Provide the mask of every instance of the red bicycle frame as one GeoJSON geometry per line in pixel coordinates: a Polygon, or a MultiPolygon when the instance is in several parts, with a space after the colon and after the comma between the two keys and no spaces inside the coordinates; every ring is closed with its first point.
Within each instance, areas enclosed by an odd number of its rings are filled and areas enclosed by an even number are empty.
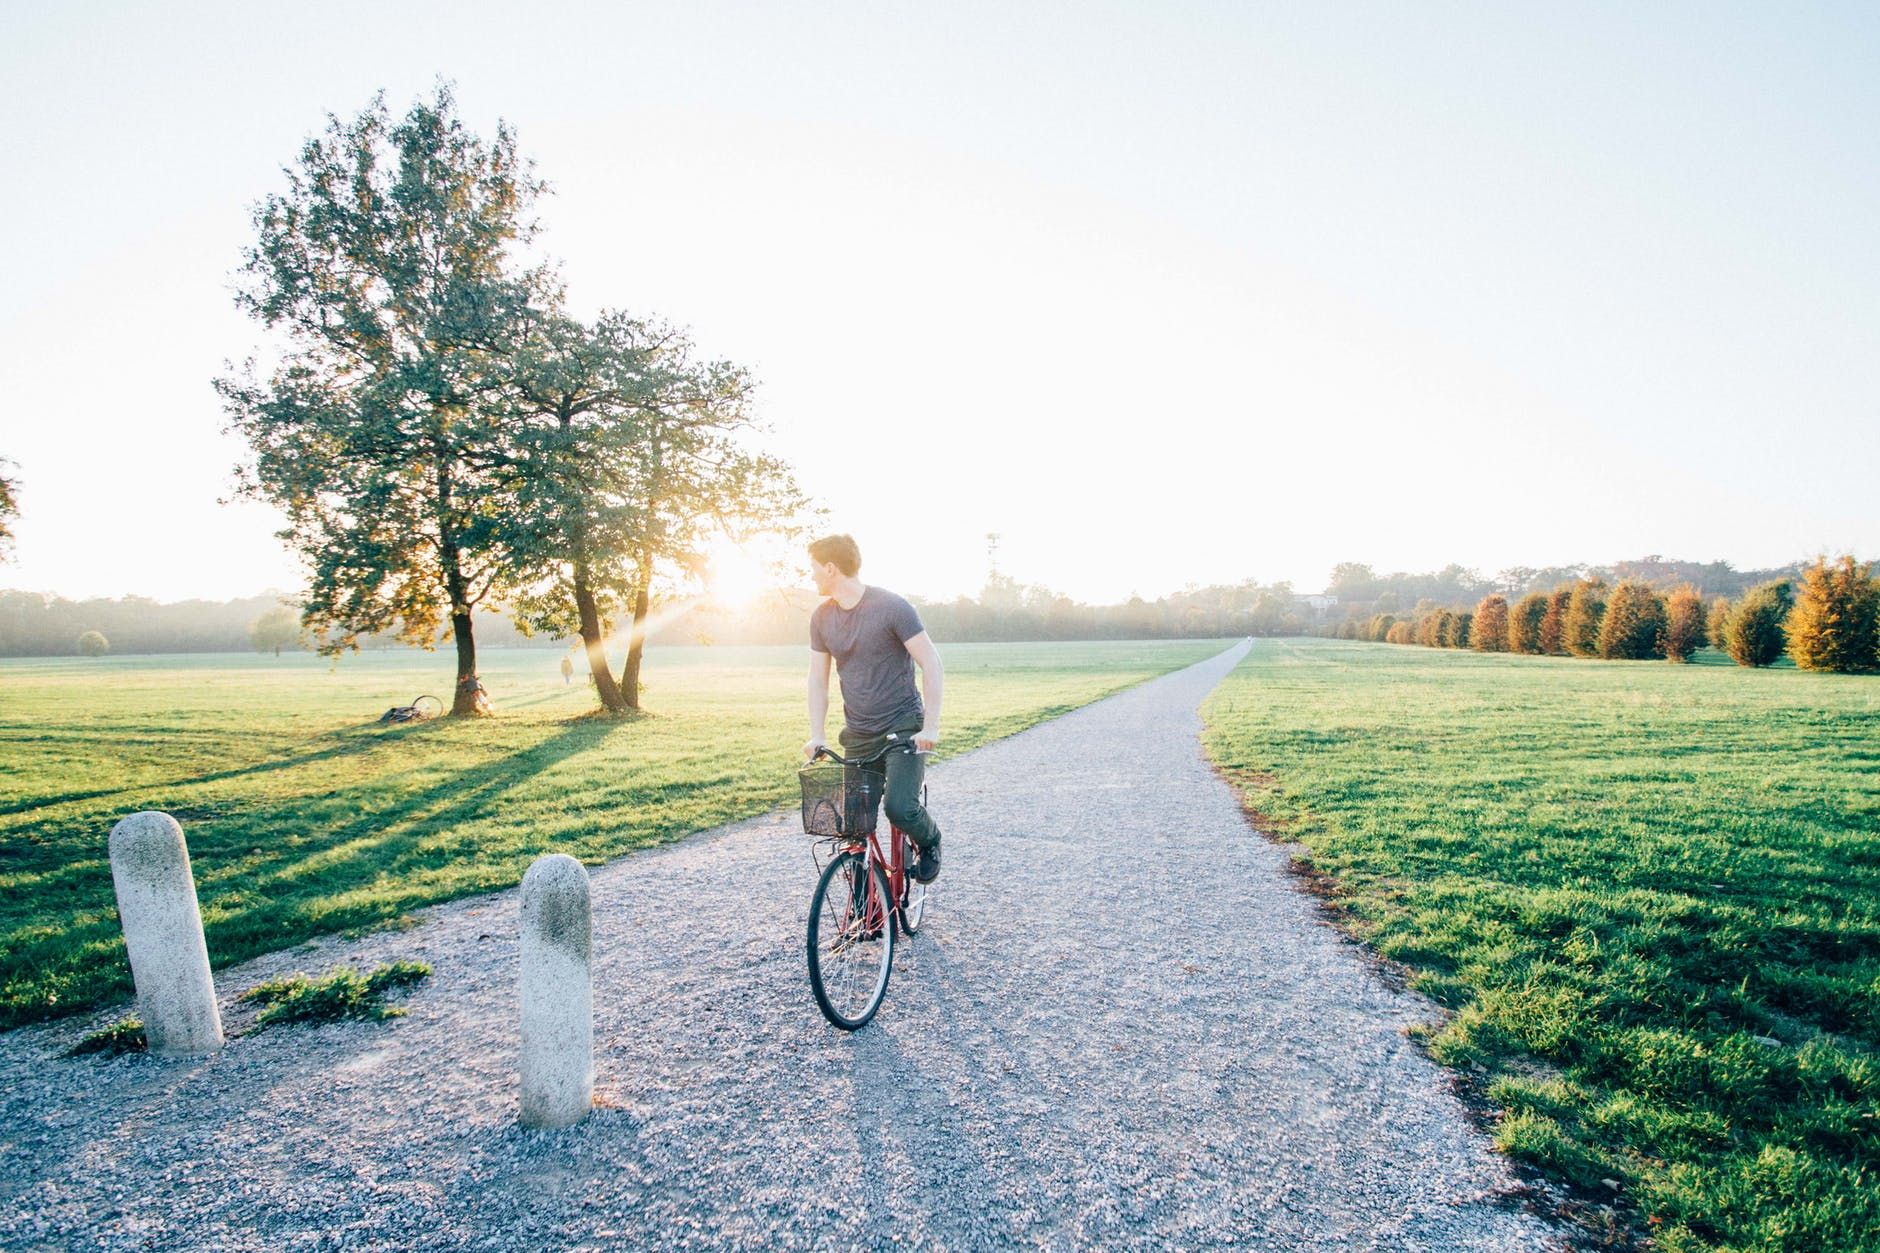
{"type": "MultiPolygon", "coordinates": [[[[843,845],[843,851],[860,851],[864,854],[865,873],[877,864],[882,865],[888,879],[891,905],[897,909],[904,905],[907,891],[906,868],[903,855],[908,839],[901,829],[890,823],[892,856],[884,856],[875,831],[871,830],[859,840],[851,840],[843,845]]],[[[865,929],[873,929],[885,923],[885,919],[872,916],[863,919],[865,929]]],[[[872,883],[872,873],[864,882],[872,883]]]]}

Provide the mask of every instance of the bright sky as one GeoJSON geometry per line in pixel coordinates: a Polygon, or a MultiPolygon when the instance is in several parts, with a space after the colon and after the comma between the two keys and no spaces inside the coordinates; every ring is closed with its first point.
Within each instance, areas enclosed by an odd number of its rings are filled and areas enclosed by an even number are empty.
{"type": "Polygon", "coordinates": [[[0,447],[25,483],[17,559],[0,584],[76,595],[233,596],[298,583],[264,508],[222,504],[241,446],[224,436],[210,378],[259,339],[227,298],[249,211],[327,112],[353,113],[381,86],[398,112],[443,76],[480,130],[505,117],[556,190],[539,211],[582,311],[613,305],[686,323],[705,347],[755,369],[774,447],[865,550],[864,576],[909,593],[946,596],[981,584],[992,530],[1007,574],[1101,601],[1247,577],[1317,589],[1338,559],[1397,569],[1602,561],[1653,553],[1763,567],[1821,549],[1880,555],[1880,7],[1869,5],[1012,4],[191,5],[9,5],[0,11],[0,155],[10,186],[0,205],[0,447]]]}

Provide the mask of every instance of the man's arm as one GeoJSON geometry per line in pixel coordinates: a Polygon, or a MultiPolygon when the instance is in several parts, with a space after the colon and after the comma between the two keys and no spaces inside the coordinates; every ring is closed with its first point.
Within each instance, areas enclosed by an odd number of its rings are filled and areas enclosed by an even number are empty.
{"type": "Polygon", "coordinates": [[[810,727],[810,738],[804,746],[804,757],[812,759],[817,748],[826,746],[826,724],[829,701],[829,680],[832,658],[830,654],[812,649],[807,682],[807,698],[810,727]]]}
{"type": "Polygon", "coordinates": [[[923,752],[931,751],[938,742],[943,692],[943,669],[936,647],[925,630],[904,642],[909,654],[921,671],[924,712],[923,727],[916,737],[916,749],[923,752]]]}

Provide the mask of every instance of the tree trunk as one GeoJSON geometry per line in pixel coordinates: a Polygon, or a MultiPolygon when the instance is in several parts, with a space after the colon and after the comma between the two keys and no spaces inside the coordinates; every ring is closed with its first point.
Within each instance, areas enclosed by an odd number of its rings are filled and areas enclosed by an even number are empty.
{"type": "Polygon", "coordinates": [[[458,680],[450,712],[452,716],[475,716],[481,713],[476,700],[477,685],[465,681],[476,677],[476,656],[471,617],[466,607],[465,612],[451,614],[452,631],[456,649],[458,680]]]}
{"type": "Polygon", "coordinates": [[[468,586],[463,574],[460,548],[452,525],[452,504],[453,484],[447,460],[440,449],[437,460],[436,481],[441,564],[451,607],[451,623],[457,658],[457,679],[450,711],[451,716],[477,716],[484,712],[479,706],[475,649],[471,606],[468,602],[468,586]]]}
{"type": "Polygon", "coordinates": [[[659,424],[656,420],[651,423],[648,440],[650,467],[648,478],[651,488],[646,511],[646,532],[641,542],[631,604],[631,621],[627,657],[623,673],[622,693],[629,708],[640,710],[640,676],[645,637],[645,626],[650,610],[650,595],[662,490],[663,446],[659,424]]]}
{"type": "Polygon", "coordinates": [[[628,651],[620,690],[628,708],[639,710],[640,677],[645,635],[645,624],[649,615],[651,570],[650,555],[645,553],[633,587],[631,622],[628,651]]]}
{"type": "Polygon", "coordinates": [[[577,562],[574,568],[573,583],[575,600],[579,617],[579,633],[584,644],[592,678],[603,707],[616,711],[625,709],[627,705],[612,675],[604,653],[601,625],[595,599],[588,581],[586,562],[577,562]]]}

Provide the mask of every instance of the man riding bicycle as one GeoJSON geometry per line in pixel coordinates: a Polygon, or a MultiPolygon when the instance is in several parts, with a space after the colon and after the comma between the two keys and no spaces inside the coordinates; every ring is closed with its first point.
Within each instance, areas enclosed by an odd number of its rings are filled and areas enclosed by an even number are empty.
{"type": "Polygon", "coordinates": [[[811,616],[808,709],[811,735],[803,750],[808,759],[825,747],[831,661],[836,665],[843,701],[844,728],[838,738],[849,756],[866,759],[880,755],[892,737],[913,736],[914,751],[888,751],[885,756],[885,808],[889,821],[911,838],[921,854],[909,873],[918,883],[931,883],[939,874],[941,834],[920,801],[925,755],[938,743],[943,677],[939,656],[914,607],[900,595],[861,582],[859,546],[846,533],[819,539],[808,546],[817,593],[826,597],[811,616]],[[913,666],[921,668],[921,691],[915,690],[913,666]]]}

